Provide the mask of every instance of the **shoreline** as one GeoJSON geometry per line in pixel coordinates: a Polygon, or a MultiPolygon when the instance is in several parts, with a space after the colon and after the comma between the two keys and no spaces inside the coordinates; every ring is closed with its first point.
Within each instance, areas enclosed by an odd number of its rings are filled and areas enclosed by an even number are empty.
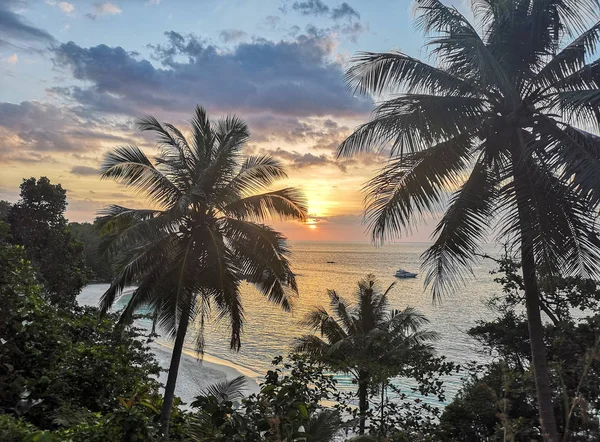
{"type": "MultiPolygon", "coordinates": [[[[197,395],[209,385],[219,382],[233,379],[243,375],[247,382],[244,393],[247,396],[260,391],[259,380],[263,376],[247,368],[209,354],[204,354],[202,361],[197,356],[194,350],[184,347],[179,369],[175,393],[184,403],[188,404],[194,400],[197,395]]],[[[160,366],[165,370],[169,369],[173,346],[168,342],[159,339],[148,344],[152,353],[160,366]]],[[[105,284],[91,284],[86,286],[94,290],[82,291],[77,300],[80,305],[87,305],[97,307],[99,298],[106,289],[105,284]]],[[[162,371],[158,377],[158,381],[164,386],[167,380],[167,371],[162,371]]],[[[126,296],[130,294],[132,288],[126,288],[121,296],[126,296]]]]}
{"type": "MultiPolygon", "coordinates": [[[[246,380],[245,397],[259,392],[258,374],[253,371],[211,355],[205,354],[202,360],[198,359],[194,351],[184,347],[181,359],[175,391],[175,395],[181,398],[183,403],[188,404],[194,400],[208,385],[233,379],[242,375],[246,380]]],[[[159,364],[163,369],[168,370],[172,353],[172,346],[161,342],[153,341],[149,345],[159,364]]],[[[159,382],[165,386],[167,378],[167,371],[162,371],[158,378],[159,382]]]]}

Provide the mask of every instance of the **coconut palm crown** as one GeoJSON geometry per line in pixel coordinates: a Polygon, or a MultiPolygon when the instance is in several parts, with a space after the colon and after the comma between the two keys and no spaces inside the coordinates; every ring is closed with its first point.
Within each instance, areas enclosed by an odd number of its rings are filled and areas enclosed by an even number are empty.
{"type": "MultiPolygon", "coordinates": [[[[165,399],[166,408],[170,388],[174,388],[180,355],[189,321],[197,318],[199,322],[198,349],[202,351],[204,340],[202,327],[209,312],[215,310],[217,318],[228,318],[231,331],[230,348],[239,349],[244,316],[239,285],[244,281],[254,284],[270,301],[289,311],[298,288],[288,260],[289,250],[283,235],[262,223],[271,218],[305,220],[307,208],[301,192],[295,188],[268,190],[276,180],[287,178],[281,163],[268,156],[242,156],[242,150],[249,137],[247,126],[238,117],[227,117],[211,124],[203,108],[198,107],[192,120],[190,141],[173,125],[160,123],[153,117],[141,118],[138,129],[152,132],[157,136],[160,148],[154,163],[135,145],[120,147],[107,154],[101,167],[102,178],[114,180],[147,197],[152,209],[134,209],[114,205],[101,210],[100,221],[106,234],[103,246],[114,257],[116,276],[101,300],[102,310],[108,310],[127,285],[138,284],[121,316],[121,321],[128,322],[140,307],[148,306],[154,314],[155,322],[176,339],[165,399]]],[[[163,430],[168,430],[168,420],[163,425],[163,430]]]]}
{"type": "Polygon", "coordinates": [[[329,365],[335,370],[350,373],[358,384],[359,408],[360,413],[359,433],[363,435],[365,428],[366,414],[368,410],[368,390],[372,384],[384,381],[387,377],[397,375],[402,369],[402,365],[410,362],[410,358],[418,352],[431,352],[430,342],[439,339],[438,333],[421,328],[429,322],[421,313],[410,307],[401,310],[389,309],[388,295],[395,285],[391,284],[383,293],[377,289],[377,282],[373,274],[358,282],[353,304],[340,297],[335,290],[328,290],[331,313],[321,306],[308,313],[302,324],[318,334],[307,334],[297,339],[296,351],[308,354],[329,365]]]}
{"type": "Polygon", "coordinates": [[[370,121],[359,128],[339,146],[338,155],[350,155],[362,151],[389,149],[391,161],[366,185],[367,199],[366,219],[377,242],[408,231],[426,216],[445,211],[433,234],[434,243],[423,255],[425,278],[436,299],[459,288],[477,255],[479,244],[495,233],[520,248],[524,276],[529,329],[542,428],[546,442],[558,440],[552,401],[552,391],[545,353],[536,272],[597,276],[600,248],[594,225],[600,192],[600,60],[594,58],[600,39],[600,9],[597,0],[472,0],[472,11],[478,26],[474,26],[456,9],[436,0],[416,0],[416,25],[429,37],[427,47],[435,64],[428,64],[400,52],[359,54],[347,74],[348,83],[359,92],[383,98],[370,121]]]}

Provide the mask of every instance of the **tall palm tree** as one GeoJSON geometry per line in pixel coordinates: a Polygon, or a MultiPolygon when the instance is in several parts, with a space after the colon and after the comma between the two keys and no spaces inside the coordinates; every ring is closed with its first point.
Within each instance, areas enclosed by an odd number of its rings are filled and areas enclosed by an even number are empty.
{"type": "Polygon", "coordinates": [[[239,284],[245,280],[255,285],[271,301],[290,311],[292,298],[297,292],[296,282],[288,261],[289,250],[284,236],[262,223],[270,218],[305,220],[307,209],[301,192],[293,187],[265,192],[275,181],[287,177],[281,164],[269,156],[242,157],[242,150],[249,136],[247,126],[237,117],[227,117],[211,124],[203,108],[197,107],[191,123],[191,142],[173,125],[160,123],[152,116],[139,120],[139,130],[156,133],[160,149],[154,163],[135,145],[120,147],[107,154],[101,168],[103,178],[112,179],[146,196],[153,207],[148,209],[134,209],[113,205],[102,210],[100,222],[106,232],[105,249],[114,254],[117,275],[101,300],[103,311],[110,308],[125,286],[135,283],[139,284],[121,315],[121,322],[130,321],[138,307],[147,306],[154,312],[156,322],[175,339],[161,415],[162,433],[167,436],[178,369],[189,321],[198,318],[201,329],[196,343],[201,351],[204,343],[202,329],[210,308],[215,309],[219,318],[229,317],[231,332],[230,346],[238,350],[244,317],[239,284]]]}
{"type": "Polygon", "coordinates": [[[462,282],[475,257],[479,242],[486,239],[491,225],[520,247],[525,286],[528,323],[541,424],[546,441],[558,441],[552,402],[552,389],[546,360],[536,271],[589,274],[597,272],[598,240],[594,227],[594,210],[600,200],[600,138],[594,134],[600,127],[600,60],[592,60],[600,38],[599,8],[597,0],[471,0],[478,27],[471,24],[458,10],[437,0],[416,0],[416,26],[430,36],[428,43],[435,67],[400,52],[359,54],[347,73],[347,80],[357,91],[382,99],[369,122],[357,128],[339,147],[338,155],[351,155],[360,151],[389,149],[390,161],[366,186],[367,198],[366,218],[376,241],[408,231],[420,219],[437,211],[446,210],[434,233],[435,242],[423,255],[427,286],[431,284],[435,298],[452,291],[462,282]]]}
{"type": "Polygon", "coordinates": [[[395,285],[390,285],[383,293],[378,291],[374,275],[368,275],[365,279],[358,282],[358,289],[354,295],[355,304],[351,305],[337,294],[334,290],[328,290],[332,314],[321,306],[308,314],[302,323],[321,335],[309,334],[299,337],[296,347],[297,351],[309,354],[330,365],[333,369],[351,374],[358,386],[359,408],[359,434],[364,434],[367,414],[369,409],[368,392],[374,381],[382,382],[378,375],[384,372],[386,376],[393,376],[400,372],[402,364],[406,363],[412,352],[419,350],[431,351],[425,343],[439,338],[437,333],[420,328],[429,322],[423,315],[409,307],[403,310],[389,310],[388,294],[395,285]]]}

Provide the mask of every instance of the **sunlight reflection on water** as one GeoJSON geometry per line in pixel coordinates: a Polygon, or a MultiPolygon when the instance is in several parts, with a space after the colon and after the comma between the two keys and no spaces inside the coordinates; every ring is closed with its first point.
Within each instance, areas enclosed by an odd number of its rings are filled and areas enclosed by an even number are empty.
{"type": "MultiPolygon", "coordinates": [[[[350,298],[356,287],[356,282],[370,272],[379,279],[382,290],[395,281],[396,285],[389,298],[391,307],[401,309],[407,306],[415,307],[427,316],[431,322],[429,328],[439,332],[443,338],[435,345],[438,355],[445,355],[449,361],[463,363],[473,360],[481,361],[484,357],[477,353],[474,342],[465,332],[478,320],[490,318],[491,313],[483,303],[494,292],[499,292],[499,288],[489,273],[494,267],[494,262],[484,261],[473,268],[474,278],[468,279],[467,284],[461,291],[444,299],[441,304],[432,302],[431,292],[424,290],[422,274],[415,279],[396,279],[393,275],[398,268],[419,273],[420,265],[420,255],[428,245],[423,243],[398,243],[377,248],[367,243],[293,242],[292,270],[296,273],[300,293],[292,313],[287,313],[268,303],[253,287],[245,285],[242,289],[246,319],[240,353],[235,353],[228,350],[229,339],[226,322],[209,324],[206,328],[206,352],[256,372],[263,373],[270,369],[273,357],[287,354],[295,338],[306,332],[298,321],[315,306],[328,304],[327,289],[334,289],[343,297],[350,298]]],[[[87,286],[81,296],[89,298],[99,297],[107,286],[103,285],[87,286]]],[[[460,374],[447,379],[448,397],[452,397],[460,383],[460,374]]],[[[339,378],[340,387],[351,386],[350,380],[343,376],[339,378]]],[[[188,335],[188,345],[193,348],[195,335],[192,330],[188,335]]],[[[484,246],[485,253],[493,254],[495,250],[493,246],[484,246]]],[[[124,295],[119,304],[126,302],[128,297],[124,295]]],[[[410,385],[403,381],[399,381],[404,386],[410,385]]]]}

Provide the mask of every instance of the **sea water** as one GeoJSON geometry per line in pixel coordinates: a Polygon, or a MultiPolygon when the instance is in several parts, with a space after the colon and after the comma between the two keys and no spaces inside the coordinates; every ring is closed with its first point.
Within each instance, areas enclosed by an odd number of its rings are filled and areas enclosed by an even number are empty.
{"type": "MultiPolygon", "coordinates": [[[[242,338],[242,346],[239,352],[229,351],[229,334],[227,321],[209,322],[205,327],[206,353],[262,375],[272,368],[271,361],[275,356],[288,354],[295,339],[309,331],[299,324],[303,317],[317,305],[328,307],[327,289],[335,290],[341,296],[351,301],[359,280],[369,274],[375,275],[382,291],[395,281],[395,286],[389,296],[390,308],[402,309],[410,305],[425,314],[431,323],[426,327],[439,333],[442,337],[435,345],[437,355],[443,355],[450,361],[461,364],[474,360],[481,362],[487,357],[479,352],[477,343],[465,333],[479,320],[490,319],[494,314],[486,307],[485,302],[492,294],[500,292],[501,288],[490,273],[496,266],[493,261],[484,259],[474,265],[464,287],[435,303],[430,291],[424,287],[424,276],[420,271],[421,255],[429,245],[425,243],[399,243],[376,247],[368,243],[310,242],[292,242],[292,270],[296,275],[299,291],[292,312],[285,312],[279,307],[268,303],[264,297],[250,285],[243,285],[242,292],[245,320],[242,338]],[[419,274],[415,279],[397,279],[393,274],[400,268],[419,274]]],[[[99,297],[108,285],[92,285],[85,288],[81,297],[89,302],[99,297]]],[[[460,386],[461,373],[445,378],[448,398],[452,397],[460,386]]],[[[198,327],[191,325],[186,346],[194,348],[198,327]]],[[[338,376],[341,388],[352,388],[351,381],[347,376],[338,376]]],[[[484,252],[492,255],[497,253],[497,249],[490,245],[483,247],[484,252]]],[[[129,296],[125,295],[120,299],[116,308],[126,303],[129,296]]],[[[396,380],[400,385],[409,389],[410,381],[396,380]]]]}

